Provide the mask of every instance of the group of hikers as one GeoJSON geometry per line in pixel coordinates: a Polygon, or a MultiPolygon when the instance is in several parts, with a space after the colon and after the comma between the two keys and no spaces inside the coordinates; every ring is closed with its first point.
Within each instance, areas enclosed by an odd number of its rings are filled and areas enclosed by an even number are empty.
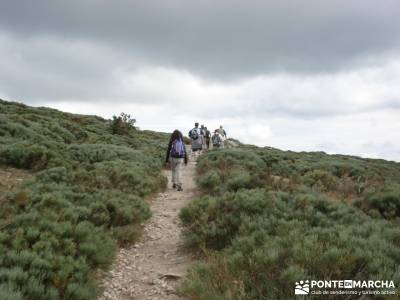
{"type": "Polygon", "coordinates": [[[210,149],[210,140],[213,148],[224,148],[224,144],[227,137],[226,133],[222,125],[212,133],[203,125],[199,128],[199,123],[195,123],[195,127],[190,130],[188,134],[191,140],[191,145],[192,153],[195,155],[200,153],[204,150],[210,149]]]}
{"type": "MultiPolygon", "coordinates": [[[[212,147],[217,149],[225,147],[225,142],[227,138],[227,134],[222,125],[217,129],[214,130],[213,134],[202,124],[200,128],[198,123],[196,122],[194,128],[189,131],[189,137],[191,141],[191,152],[195,159],[204,151],[206,151],[212,147]]],[[[166,156],[166,164],[170,163],[172,174],[172,188],[182,192],[181,169],[184,163],[186,166],[188,162],[188,157],[182,133],[178,130],[175,130],[171,135],[166,156]]]]}

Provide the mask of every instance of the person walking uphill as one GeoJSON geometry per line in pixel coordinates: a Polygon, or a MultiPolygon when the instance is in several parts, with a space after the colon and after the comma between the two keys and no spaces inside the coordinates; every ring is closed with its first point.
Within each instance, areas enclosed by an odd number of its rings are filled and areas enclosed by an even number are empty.
{"type": "Polygon", "coordinates": [[[170,162],[172,173],[172,181],[173,185],[172,187],[178,191],[182,191],[182,185],[181,174],[183,162],[187,166],[187,155],[182,133],[178,130],[175,130],[171,135],[167,151],[166,158],[166,163],[170,162]]]}
{"type": "Polygon", "coordinates": [[[222,148],[224,148],[220,146],[224,143],[223,142],[221,135],[220,136],[219,132],[217,128],[214,132],[213,136],[211,137],[214,150],[215,149],[222,148]]]}
{"type": "Polygon", "coordinates": [[[191,146],[192,152],[195,156],[201,152],[202,148],[202,141],[200,128],[198,123],[195,123],[195,127],[191,130],[189,132],[189,134],[188,134],[191,139],[191,146]]]}
{"type": "Polygon", "coordinates": [[[201,125],[200,132],[201,138],[202,148],[203,152],[205,150],[207,150],[206,147],[206,130],[204,125],[201,125]]]}
{"type": "Polygon", "coordinates": [[[205,127],[205,132],[206,132],[205,136],[206,142],[206,149],[210,149],[210,144],[211,134],[209,130],[208,131],[207,127],[205,127]]]}
{"type": "Polygon", "coordinates": [[[221,146],[219,147],[224,148],[225,148],[225,142],[227,138],[227,136],[226,132],[223,127],[224,126],[220,125],[219,129],[217,129],[222,141],[221,146]]]}

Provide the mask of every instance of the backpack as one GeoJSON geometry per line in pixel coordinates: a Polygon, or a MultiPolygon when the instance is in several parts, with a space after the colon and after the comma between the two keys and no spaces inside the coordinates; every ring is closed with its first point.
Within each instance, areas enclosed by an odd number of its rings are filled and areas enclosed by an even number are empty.
{"type": "Polygon", "coordinates": [[[197,128],[193,128],[190,133],[190,135],[191,139],[196,140],[199,138],[199,130],[197,128]]]}
{"type": "Polygon", "coordinates": [[[214,146],[220,146],[221,144],[221,139],[218,134],[214,134],[212,137],[212,142],[214,146]]]}
{"type": "Polygon", "coordinates": [[[185,153],[185,146],[182,140],[183,139],[177,139],[173,141],[171,145],[171,157],[180,158],[184,157],[185,153]]]}

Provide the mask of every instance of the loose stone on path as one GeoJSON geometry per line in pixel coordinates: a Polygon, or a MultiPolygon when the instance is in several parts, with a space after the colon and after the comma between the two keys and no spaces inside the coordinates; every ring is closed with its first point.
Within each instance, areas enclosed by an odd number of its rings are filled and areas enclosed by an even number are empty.
{"type": "MultiPolygon", "coordinates": [[[[176,294],[176,289],[184,278],[187,270],[192,260],[189,254],[182,249],[183,243],[178,215],[181,208],[185,206],[192,198],[195,192],[194,175],[194,164],[189,163],[183,172],[183,192],[177,192],[169,187],[165,193],[161,193],[149,204],[153,214],[150,220],[146,222],[141,240],[137,243],[127,248],[120,249],[111,270],[105,274],[102,283],[104,290],[100,300],[156,299],[174,300],[183,299],[176,294]]],[[[166,176],[170,177],[170,172],[166,172],[166,176]]]]}

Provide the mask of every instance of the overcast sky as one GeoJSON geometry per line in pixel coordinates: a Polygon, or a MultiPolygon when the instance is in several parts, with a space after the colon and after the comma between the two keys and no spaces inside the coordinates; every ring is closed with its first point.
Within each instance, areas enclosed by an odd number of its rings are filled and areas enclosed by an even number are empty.
{"type": "Polygon", "coordinates": [[[340,0],[220,1],[82,0],[78,1],[36,0],[0,1],[0,98],[37,106],[48,106],[75,113],[96,114],[108,118],[123,111],[134,115],[140,128],[167,131],[177,128],[187,133],[195,120],[213,129],[223,123],[229,136],[254,144],[298,151],[320,151],[349,154],[400,161],[400,2],[396,0],[340,0]]]}

